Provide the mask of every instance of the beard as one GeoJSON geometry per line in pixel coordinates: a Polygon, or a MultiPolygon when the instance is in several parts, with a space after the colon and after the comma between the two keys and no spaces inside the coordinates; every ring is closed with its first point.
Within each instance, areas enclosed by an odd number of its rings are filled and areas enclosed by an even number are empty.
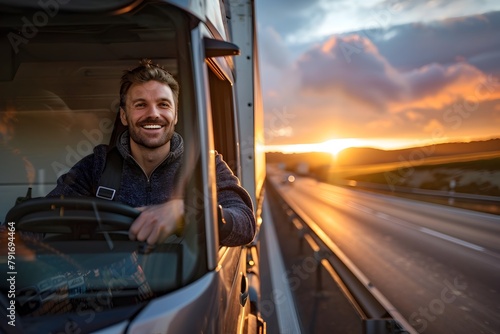
{"type": "MultiPolygon", "coordinates": [[[[170,141],[173,136],[175,130],[174,123],[166,125],[162,128],[163,132],[159,135],[155,136],[151,136],[144,132],[140,124],[132,127],[129,126],[129,133],[131,140],[135,142],[138,145],[148,149],[155,149],[161,147],[165,145],[170,141]]],[[[148,121],[147,124],[151,124],[154,122],[148,121]]]]}

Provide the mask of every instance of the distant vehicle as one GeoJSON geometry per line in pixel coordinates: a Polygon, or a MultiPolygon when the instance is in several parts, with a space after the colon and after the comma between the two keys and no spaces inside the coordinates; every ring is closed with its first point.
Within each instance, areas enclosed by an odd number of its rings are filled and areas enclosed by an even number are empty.
{"type": "Polygon", "coordinates": [[[109,1],[87,0],[0,0],[0,62],[0,153],[0,219],[6,217],[0,233],[0,262],[3,269],[0,275],[0,332],[13,333],[266,333],[266,326],[259,311],[259,239],[244,247],[220,247],[218,240],[218,217],[215,180],[215,150],[221,153],[253,198],[257,222],[261,221],[265,165],[263,149],[259,147],[263,133],[253,1],[174,0],[170,1],[122,0],[109,1]],[[161,245],[152,247],[127,239],[127,229],[139,212],[119,203],[92,198],[79,200],[42,198],[55,186],[56,179],[98,144],[110,142],[118,109],[119,80],[124,69],[135,67],[141,58],[148,58],[165,66],[180,82],[179,119],[175,130],[184,137],[185,157],[185,230],[183,236],[173,236],[161,245]],[[29,187],[34,198],[24,197],[29,187]]]}
{"type": "Polygon", "coordinates": [[[282,181],[283,184],[290,184],[294,183],[296,178],[295,177],[293,174],[287,174],[283,176],[282,181]]]}

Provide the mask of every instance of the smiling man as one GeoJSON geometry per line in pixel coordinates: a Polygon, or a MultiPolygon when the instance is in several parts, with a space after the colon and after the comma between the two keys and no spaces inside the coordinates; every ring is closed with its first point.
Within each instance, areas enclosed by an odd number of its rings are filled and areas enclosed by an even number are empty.
{"type": "MultiPolygon", "coordinates": [[[[93,153],[76,163],[67,174],[62,175],[58,180],[56,188],[47,195],[53,197],[63,196],[68,197],[89,196],[104,197],[99,194],[101,180],[109,155],[115,154],[122,162],[121,169],[113,172],[121,173],[118,191],[110,198],[140,209],[141,213],[130,227],[129,235],[132,240],[146,241],[150,244],[162,243],[168,236],[176,232],[184,214],[184,201],[176,188],[178,179],[181,172],[184,149],[182,137],[174,131],[178,116],[179,85],[173,76],[159,65],[155,65],[149,60],[142,60],[137,68],[125,71],[121,79],[120,96],[120,117],[122,124],[128,128],[119,136],[115,147],[111,148],[106,145],[96,145],[93,153]]],[[[219,154],[216,154],[216,165],[217,200],[221,207],[225,223],[219,232],[221,245],[232,246],[242,245],[251,242],[255,234],[255,220],[250,197],[219,154]]]]}

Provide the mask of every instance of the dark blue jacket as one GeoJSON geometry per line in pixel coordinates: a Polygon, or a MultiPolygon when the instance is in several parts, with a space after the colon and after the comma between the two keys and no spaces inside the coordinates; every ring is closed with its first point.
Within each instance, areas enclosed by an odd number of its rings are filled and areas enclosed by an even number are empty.
{"type": "MultiPolygon", "coordinates": [[[[180,175],[184,149],[182,137],[178,133],[174,133],[171,142],[170,152],[163,162],[152,172],[149,178],[130,153],[129,138],[128,131],[125,131],[118,140],[116,147],[124,160],[120,187],[117,200],[133,207],[138,207],[163,203],[169,200],[180,197],[181,192],[176,188],[180,175]]],[[[251,199],[246,190],[242,188],[238,179],[223,160],[221,154],[216,154],[216,179],[218,204],[222,206],[226,223],[225,227],[220,233],[220,241],[222,245],[231,246],[243,245],[251,242],[255,234],[255,220],[251,199]]],[[[105,166],[108,149],[108,145],[99,145],[94,148],[93,153],[85,157],[73,166],[70,171],[59,178],[56,186],[47,196],[56,197],[63,196],[68,197],[95,196],[98,185],[105,166]]],[[[189,207],[189,202],[184,204],[189,207]]]]}

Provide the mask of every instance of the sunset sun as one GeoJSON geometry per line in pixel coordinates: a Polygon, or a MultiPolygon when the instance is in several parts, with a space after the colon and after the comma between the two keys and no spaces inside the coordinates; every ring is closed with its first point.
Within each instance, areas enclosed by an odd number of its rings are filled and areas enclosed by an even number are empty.
{"type": "Polygon", "coordinates": [[[317,144],[318,146],[318,151],[326,152],[330,153],[335,156],[336,155],[341,151],[347,148],[360,145],[360,141],[356,139],[350,138],[343,138],[341,139],[333,139],[317,144]]]}

